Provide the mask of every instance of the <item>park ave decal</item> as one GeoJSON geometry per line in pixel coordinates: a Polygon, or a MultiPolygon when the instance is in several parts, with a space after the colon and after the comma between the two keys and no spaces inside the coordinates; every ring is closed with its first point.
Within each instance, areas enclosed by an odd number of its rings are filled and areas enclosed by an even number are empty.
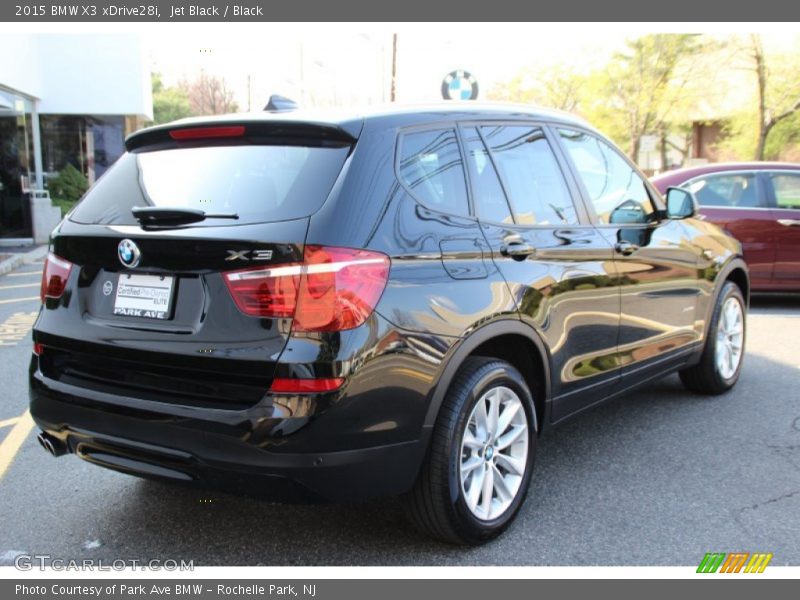
{"type": "Polygon", "coordinates": [[[126,596],[185,596],[216,592],[220,596],[244,595],[249,596],[303,597],[312,598],[316,596],[316,584],[310,584],[301,586],[293,585],[259,584],[235,584],[231,585],[221,584],[209,585],[177,583],[173,584],[119,584],[97,585],[69,585],[65,584],[35,585],[15,584],[15,596],[46,596],[48,593],[55,596],[80,596],[95,597],[121,595],[126,596]]]}

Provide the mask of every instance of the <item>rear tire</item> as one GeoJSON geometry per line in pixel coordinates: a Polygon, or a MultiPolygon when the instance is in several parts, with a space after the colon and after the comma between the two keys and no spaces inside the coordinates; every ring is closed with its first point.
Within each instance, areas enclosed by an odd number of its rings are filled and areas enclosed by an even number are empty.
{"type": "Polygon", "coordinates": [[[722,394],[732,388],[738,380],[743,363],[746,332],[745,303],[740,288],[728,280],[724,285],[719,295],[707,330],[705,346],[699,363],[678,373],[685,388],[698,393],[712,395],[722,394]]]}
{"type": "Polygon", "coordinates": [[[533,399],[523,376],[507,362],[488,358],[474,357],[466,360],[452,382],[439,413],[425,461],[415,487],[405,498],[406,513],[415,527],[428,536],[454,544],[478,545],[490,541],[504,531],[516,516],[527,494],[535,457],[537,434],[537,426],[533,399]]]}

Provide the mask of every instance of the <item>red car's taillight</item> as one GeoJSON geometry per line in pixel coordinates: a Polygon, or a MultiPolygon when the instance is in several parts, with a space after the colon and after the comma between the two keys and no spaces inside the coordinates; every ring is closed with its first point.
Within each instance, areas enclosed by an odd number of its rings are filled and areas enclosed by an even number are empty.
{"type": "Polygon", "coordinates": [[[355,328],[364,323],[374,309],[386,285],[390,267],[390,259],[385,255],[371,251],[310,245],[305,247],[303,264],[296,263],[270,268],[254,268],[224,273],[223,277],[239,309],[249,316],[273,318],[294,318],[293,330],[311,332],[331,332],[355,328]]]}
{"type": "Polygon", "coordinates": [[[43,304],[46,298],[51,298],[58,299],[63,295],[73,264],[51,252],[48,255],[44,265],[41,286],[40,297],[43,304]]]}

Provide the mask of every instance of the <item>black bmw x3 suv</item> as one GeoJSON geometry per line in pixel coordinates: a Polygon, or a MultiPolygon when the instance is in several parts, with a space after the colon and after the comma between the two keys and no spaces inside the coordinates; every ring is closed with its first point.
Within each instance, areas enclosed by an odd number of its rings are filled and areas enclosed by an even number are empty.
{"type": "Polygon", "coordinates": [[[310,498],[345,501],[402,494],[411,520],[426,533],[449,542],[479,544],[496,536],[513,520],[526,495],[542,428],[675,370],[690,390],[718,395],[735,385],[742,365],[749,278],[738,243],[714,225],[695,218],[696,203],[690,192],[673,188],[664,200],[630,161],[596,130],[570,115],[516,106],[458,104],[389,109],[362,115],[285,111],[181,121],[136,132],[126,140],[127,151],[55,229],[41,287],[43,306],[33,331],[34,353],[30,369],[31,414],[42,431],[38,440],[55,456],[71,452],[89,462],[130,474],[217,486],[278,499],[310,498]]]}

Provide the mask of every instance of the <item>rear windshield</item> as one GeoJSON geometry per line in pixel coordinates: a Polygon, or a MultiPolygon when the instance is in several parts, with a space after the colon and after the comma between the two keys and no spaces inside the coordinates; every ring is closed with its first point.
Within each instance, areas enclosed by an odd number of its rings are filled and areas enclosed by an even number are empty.
{"type": "Polygon", "coordinates": [[[139,224],[130,211],[135,206],[146,206],[200,209],[208,213],[225,214],[235,213],[239,218],[235,220],[208,219],[194,226],[231,225],[287,220],[309,216],[321,207],[343,166],[350,147],[320,147],[289,145],[242,145],[168,149],[124,154],[89,191],[71,214],[71,221],[86,224],[132,225],[139,224]]]}

